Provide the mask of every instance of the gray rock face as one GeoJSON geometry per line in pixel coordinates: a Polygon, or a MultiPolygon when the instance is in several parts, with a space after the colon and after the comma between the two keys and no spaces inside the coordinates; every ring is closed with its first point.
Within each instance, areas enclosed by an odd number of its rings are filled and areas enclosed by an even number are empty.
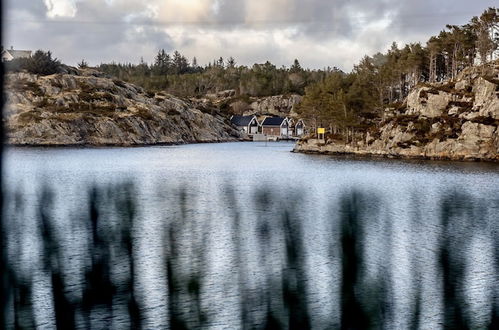
{"type": "Polygon", "coordinates": [[[328,141],[322,142],[312,139],[303,139],[296,144],[295,152],[341,153],[350,153],[362,155],[378,155],[382,156],[461,160],[480,160],[499,161],[499,62],[479,67],[472,67],[464,70],[457,78],[455,83],[438,84],[415,87],[410,93],[406,101],[407,106],[403,114],[390,114],[376,132],[370,132],[347,144],[337,141],[328,141]]]}
{"type": "Polygon", "coordinates": [[[300,102],[302,97],[296,94],[286,96],[284,95],[279,95],[260,98],[253,99],[248,108],[244,113],[244,115],[270,115],[285,116],[292,115],[294,112],[295,106],[300,102]]]}
{"type": "Polygon", "coordinates": [[[225,110],[233,114],[242,115],[272,115],[284,117],[289,116],[295,117],[295,108],[300,102],[303,97],[297,94],[285,95],[277,95],[265,97],[259,97],[235,96],[235,90],[226,90],[216,93],[210,94],[206,94],[204,98],[192,98],[190,101],[201,107],[209,106],[219,108],[225,108],[225,110]]]}
{"type": "Polygon", "coordinates": [[[240,139],[239,133],[230,125],[228,120],[216,111],[204,112],[199,110],[191,103],[169,95],[147,93],[141,88],[125,82],[104,77],[99,73],[88,69],[77,74],[59,74],[42,77],[25,73],[10,74],[6,76],[6,88],[7,102],[5,108],[5,123],[7,134],[7,143],[18,145],[134,145],[146,144],[230,141],[240,139]]]}
{"type": "Polygon", "coordinates": [[[486,116],[491,117],[495,119],[499,119],[499,92],[497,89],[498,84],[487,80],[481,77],[480,77],[474,82],[473,90],[475,95],[475,99],[473,105],[473,109],[478,112],[480,116],[486,116]]]}
{"type": "Polygon", "coordinates": [[[441,116],[451,100],[451,95],[445,92],[439,91],[435,93],[430,88],[426,87],[417,88],[412,91],[407,98],[407,114],[416,114],[424,116],[431,118],[441,116]]]}

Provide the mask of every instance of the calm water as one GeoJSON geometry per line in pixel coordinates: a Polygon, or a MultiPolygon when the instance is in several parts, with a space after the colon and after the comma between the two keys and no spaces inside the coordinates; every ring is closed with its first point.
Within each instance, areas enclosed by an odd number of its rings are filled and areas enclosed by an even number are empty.
{"type": "MultiPolygon", "coordinates": [[[[129,191],[135,206],[132,231],[135,293],[145,328],[164,328],[171,324],[172,315],[177,315],[189,328],[240,328],[242,323],[261,328],[270,312],[286,327],[290,326],[292,309],[282,297],[290,277],[299,283],[291,285],[300,297],[300,309],[306,309],[311,327],[318,329],[339,327],[341,319],[342,266],[341,219],[346,203],[354,208],[360,225],[359,278],[356,294],[363,300],[383,284],[383,299],[375,297],[373,301],[383,301],[384,309],[382,322],[387,328],[404,329],[418,324],[421,329],[439,329],[445,321],[446,285],[440,265],[442,243],[450,247],[452,264],[458,265],[458,271],[448,273],[459,283],[455,288],[468,323],[477,328],[487,326],[495,306],[499,306],[499,238],[499,166],[495,164],[352,159],[291,153],[293,145],[288,143],[226,143],[134,148],[75,149],[15,148],[7,150],[4,161],[9,262],[16,275],[33,286],[31,297],[35,326],[48,329],[54,325],[54,308],[38,219],[42,208],[47,209],[60,249],[57,266],[63,275],[66,297],[76,305],[84,294],[86,270],[89,266],[88,246],[91,236],[87,219],[89,210],[89,191],[94,188],[101,192],[97,205],[101,232],[111,232],[123,220],[123,209],[113,203],[113,196],[129,191]],[[173,295],[168,275],[177,282],[178,293],[173,295]],[[52,193],[50,201],[40,199],[44,189],[52,193]],[[290,214],[291,227],[286,227],[286,211],[290,214]],[[295,249],[299,257],[291,258],[295,249]]],[[[130,322],[126,317],[126,305],[116,297],[110,311],[93,307],[89,317],[94,327],[122,328],[130,322]]],[[[111,248],[109,254],[111,283],[120,283],[131,270],[122,255],[111,248]]],[[[84,312],[76,312],[76,325],[84,327],[84,312]]]]}

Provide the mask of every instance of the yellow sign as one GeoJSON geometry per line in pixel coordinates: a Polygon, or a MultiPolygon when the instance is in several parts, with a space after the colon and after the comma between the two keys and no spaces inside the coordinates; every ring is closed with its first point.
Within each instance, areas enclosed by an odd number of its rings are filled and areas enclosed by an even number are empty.
{"type": "Polygon", "coordinates": [[[325,134],[325,128],[318,128],[317,131],[318,134],[325,134]]]}

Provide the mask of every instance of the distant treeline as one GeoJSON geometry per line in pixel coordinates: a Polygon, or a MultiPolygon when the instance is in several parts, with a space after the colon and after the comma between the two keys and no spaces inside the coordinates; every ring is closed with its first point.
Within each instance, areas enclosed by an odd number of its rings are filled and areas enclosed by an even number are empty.
{"type": "Polygon", "coordinates": [[[458,73],[467,67],[479,62],[484,63],[490,60],[499,45],[499,38],[493,34],[494,28],[499,32],[499,11],[495,8],[487,8],[480,17],[473,17],[469,23],[463,26],[449,25],[436,36],[430,37],[425,46],[419,43],[408,44],[400,48],[395,42],[386,53],[377,53],[372,56],[366,56],[356,65],[351,73],[347,74],[333,72],[320,81],[309,85],[305,88],[305,96],[299,110],[303,118],[309,119],[309,123],[315,126],[329,127],[336,132],[341,132],[348,136],[357,131],[373,126],[372,119],[379,119],[382,109],[388,106],[396,107],[408,94],[411,88],[420,83],[428,82],[432,83],[455,79],[458,73]]]}
{"type": "Polygon", "coordinates": [[[163,90],[175,95],[193,97],[230,89],[236,90],[236,95],[265,96],[293,93],[303,94],[306,86],[312,83],[320,81],[332,72],[339,72],[338,68],[328,68],[321,70],[304,70],[296,58],[290,67],[283,66],[279,68],[269,62],[254,65],[250,67],[244,66],[238,66],[234,58],[230,57],[225,60],[221,57],[204,66],[199,66],[195,57],[191,62],[177,51],[170,55],[162,49],[157,54],[153,64],[148,64],[143,61],[138,65],[117,63],[101,64],[97,69],[116,77],[140,85],[146,89],[156,91],[163,90]]]}

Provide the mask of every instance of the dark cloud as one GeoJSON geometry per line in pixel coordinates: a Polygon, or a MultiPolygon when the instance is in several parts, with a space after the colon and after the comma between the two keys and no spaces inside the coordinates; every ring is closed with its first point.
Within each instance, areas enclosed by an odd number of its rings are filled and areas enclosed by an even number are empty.
{"type": "Polygon", "coordinates": [[[418,1],[405,1],[398,4],[394,1],[394,5],[396,9],[396,14],[393,18],[391,27],[391,31],[400,34],[433,35],[437,33],[444,28],[446,24],[456,24],[460,25],[465,24],[474,16],[480,15],[486,8],[498,3],[495,1],[482,0],[442,1],[420,0],[418,1]]]}
{"type": "Polygon", "coordinates": [[[251,65],[268,59],[278,65],[289,65],[294,58],[299,58],[304,66],[314,67],[339,66],[348,71],[363,55],[386,50],[394,40],[400,43],[420,41],[425,43],[429,36],[437,33],[448,24],[466,24],[471,17],[496,4],[493,0],[450,0],[446,1],[430,0],[358,0],[204,0],[184,2],[177,0],[114,0],[9,0],[5,6],[4,40],[18,48],[39,49],[50,49],[57,56],[69,64],[74,64],[83,58],[94,64],[115,60],[137,62],[142,57],[147,60],[152,60],[156,51],[161,48],[171,51],[178,49],[189,57],[196,56],[200,63],[206,63],[214,58],[234,56],[240,64],[251,65]],[[44,1],[57,5],[65,1],[74,5],[74,15],[50,16],[44,1]]]}

